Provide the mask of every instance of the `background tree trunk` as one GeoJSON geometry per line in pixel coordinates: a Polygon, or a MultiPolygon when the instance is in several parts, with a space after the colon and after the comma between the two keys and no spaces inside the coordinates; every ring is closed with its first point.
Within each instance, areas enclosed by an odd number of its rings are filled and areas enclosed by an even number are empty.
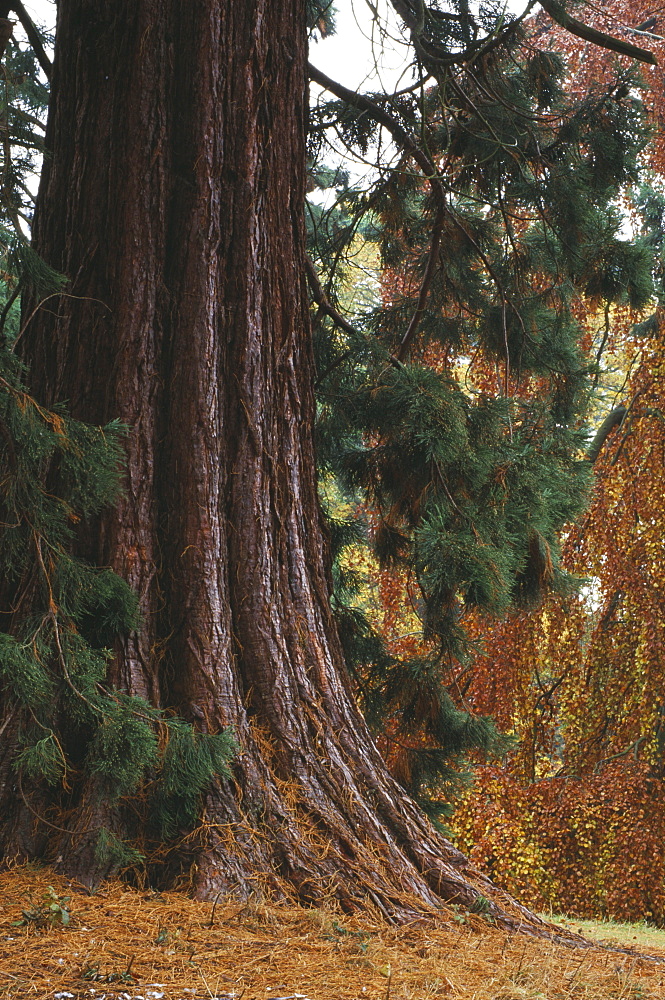
{"type": "MultiPolygon", "coordinates": [[[[117,416],[129,425],[126,499],[87,532],[87,555],[123,575],[139,593],[145,626],[118,649],[110,680],[124,689],[179,712],[207,732],[232,724],[241,747],[230,780],[209,793],[203,825],[178,855],[202,895],[228,889],[246,895],[259,884],[308,902],[334,896],[349,908],[370,899],[390,917],[439,906],[442,898],[472,906],[479,895],[498,895],[430,825],[387,772],[351,695],[330,607],[327,547],[317,499],[312,433],[314,408],[304,257],[306,42],[304,0],[119,0],[112,4],[60,0],[46,161],[35,228],[35,246],[48,263],[71,278],[67,296],[48,302],[29,323],[22,342],[37,395],[47,403],[66,400],[74,417],[99,424],[117,416]]],[[[84,793],[66,834],[47,831],[63,868],[90,884],[99,878],[91,847],[104,808],[84,793]]],[[[520,923],[527,913],[506,903],[520,923]]]]}

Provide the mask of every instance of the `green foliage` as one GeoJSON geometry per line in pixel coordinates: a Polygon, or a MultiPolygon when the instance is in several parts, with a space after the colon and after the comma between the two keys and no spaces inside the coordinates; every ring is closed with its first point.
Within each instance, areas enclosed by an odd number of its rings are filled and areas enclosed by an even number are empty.
{"type": "Polygon", "coordinates": [[[15,765],[18,771],[31,782],[44,781],[47,785],[56,786],[60,783],[66,772],[66,758],[57,740],[55,733],[51,732],[41,738],[37,738],[39,730],[34,729],[32,742],[29,736],[24,736],[19,740],[22,747],[15,760],[15,765]]]}
{"type": "Polygon", "coordinates": [[[557,574],[553,561],[558,550],[558,531],[582,509],[590,469],[571,453],[581,436],[561,428],[556,433],[551,416],[540,405],[508,403],[505,399],[471,401],[454,380],[427,367],[415,365],[385,368],[380,380],[373,374],[357,387],[353,410],[347,406],[346,421],[356,432],[356,440],[375,440],[374,446],[350,448],[335,455],[338,473],[349,488],[362,489],[382,518],[375,536],[375,548],[384,564],[405,562],[413,566],[423,593],[426,627],[457,655],[448,612],[458,600],[499,615],[515,602],[528,603],[539,581],[554,584],[557,574]],[[550,421],[551,434],[535,440],[535,428],[550,421]]]}
{"type": "Polygon", "coordinates": [[[70,920],[70,910],[68,906],[71,896],[58,896],[53,887],[49,886],[47,891],[38,902],[29,896],[29,906],[22,910],[22,919],[12,922],[12,926],[32,926],[38,929],[69,926],[70,920]]]}
{"type": "MultiPolygon", "coordinates": [[[[159,836],[170,836],[194,822],[202,794],[217,775],[225,775],[235,745],[227,733],[197,736],[185,722],[165,718],[144,700],[115,690],[106,680],[111,648],[119,638],[140,626],[137,599],[126,583],[110,570],[93,567],[75,554],[76,527],[119,498],[125,428],[117,422],[98,429],[71,419],[64,410],[45,410],[27,393],[21,381],[22,369],[8,347],[0,349],[0,456],[3,472],[0,481],[0,652],[0,698],[16,724],[14,765],[25,795],[35,786],[50,786],[64,806],[73,787],[91,779],[105,801],[113,805],[149,787],[159,836]],[[165,731],[172,737],[159,743],[165,731]]],[[[137,861],[136,849],[103,830],[98,837],[96,853],[112,865],[121,866],[137,861]]]]}
{"type": "MultiPolygon", "coordinates": [[[[329,130],[362,160],[390,134],[404,154],[397,169],[376,172],[371,188],[326,179],[336,201],[327,210],[311,209],[310,246],[331,304],[352,323],[349,330],[317,304],[314,340],[319,377],[318,454],[324,483],[333,478],[341,495],[368,511],[365,539],[384,570],[408,575],[422,632],[422,653],[415,657],[392,654],[372,625],[346,569],[344,551],[354,544],[333,520],[330,530],[337,558],[335,607],[347,659],[364,710],[383,737],[393,772],[426,807],[438,808],[463,778],[468,754],[500,754],[507,746],[488,719],[472,715],[450,679],[473,653],[463,622],[468,610],[477,609],[490,620],[515,608],[533,608],[549,590],[568,592],[577,584],[560,567],[560,533],[584,511],[592,474],[584,455],[586,416],[594,387],[595,359],[584,352],[579,300],[644,308],[652,299],[661,246],[648,232],[635,242],[626,239],[619,205],[636,196],[640,158],[650,135],[635,76],[628,71],[577,99],[566,92],[566,64],[558,54],[521,44],[520,29],[510,30],[484,59],[466,63],[464,57],[502,28],[501,11],[491,2],[471,16],[468,5],[408,4],[419,78],[395,96],[372,92],[359,101],[334,95],[313,109],[310,137],[311,174],[323,176],[329,130]],[[370,308],[345,302],[359,233],[373,243],[382,263],[370,308]]],[[[641,195],[664,231],[662,206],[653,192],[641,195]]]]}
{"type": "Polygon", "coordinates": [[[456,706],[446,686],[446,676],[438,656],[422,657],[413,656],[408,660],[396,661],[381,679],[384,704],[399,724],[394,736],[386,738],[396,740],[399,751],[393,754],[396,775],[433,820],[451,815],[455,800],[470,782],[470,757],[490,759],[504,755],[512,747],[512,740],[498,732],[492,718],[477,715],[456,706]]]}
{"type": "Polygon", "coordinates": [[[100,868],[107,870],[119,871],[134,865],[142,865],[146,858],[139,850],[122,840],[109,829],[102,827],[98,832],[94,849],[95,859],[100,868]]]}
{"type": "Polygon", "coordinates": [[[44,670],[42,663],[42,657],[47,654],[48,646],[39,641],[39,636],[32,644],[26,636],[26,641],[22,642],[4,632],[0,632],[0,680],[4,688],[10,695],[36,714],[46,710],[53,703],[56,687],[54,680],[48,671],[44,670]]]}
{"type": "Polygon", "coordinates": [[[123,698],[111,708],[111,703],[107,701],[105,713],[88,746],[87,763],[90,772],[99,776],[104,796],[115,801],[136,791],[141,784],[147,769],[155,765],[158,756],[157,739],[150,717],[144,718],[138,714],[141,707],[140,700],[123,698]]]}
{"type": "Polygon", "coordinates": [[[161,839],[171,838],[194,822],[199,811],[201,797],[215,777],[230,777],[229,763],[238,748],[229,730],[214,735],[195,732],[191,726],[179,719],[171,719],[166,722],[167,736],[161,763],[161,769],[154,788],[151,812],[151,821],[161,839]]]}
{"type": "Polygon", "coordinates": [[[322,38],[335,32],[335,6],[332,0],[307,0],[307,25],[312,33],[317,32],[322,38]]]}

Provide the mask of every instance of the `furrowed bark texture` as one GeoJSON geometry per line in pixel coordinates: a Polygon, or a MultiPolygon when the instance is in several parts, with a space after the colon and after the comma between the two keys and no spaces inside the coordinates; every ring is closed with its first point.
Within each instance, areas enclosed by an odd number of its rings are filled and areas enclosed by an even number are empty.
{"type": "MultiPolygon", "coordinates": [[[[230,782],[222,782],[208,795],[204,824],[191,841],[192,877],[201,896],[226,891],[247,895],[260,883],[277,894],[290,891],[303,902],[335,897],[348,909],[371,900],[390,918],[439,907],[442,898],[471,906],[480,893],[499,901],[496,891],[428,823],[387,772],[349,690],[330,606],[326,546],[317,500],[312,433],[314,410],[304,251],[306,44],[304,0],[60,0],[48,150],[35,229],[36,246],[47,262],[70,277],[69,294],[37,313],[22,338],[35,390],[46,403],[67,400],[74,416],[100,424],[118,416],[130,426],[126,498],[90,536],[90,556],[122,574],[140,594],[145,626],[118,651],[111,681],[175,711],[209,732],[232,724],[241,747],[230,782]]],[[[98,879],[91,848],[102,808],[84,795],[67,833],[42,831],[63,868],[89,883],[98,879]]],[[[532,918],[504,897],[491,910],[518,922],[532,918]]]]}

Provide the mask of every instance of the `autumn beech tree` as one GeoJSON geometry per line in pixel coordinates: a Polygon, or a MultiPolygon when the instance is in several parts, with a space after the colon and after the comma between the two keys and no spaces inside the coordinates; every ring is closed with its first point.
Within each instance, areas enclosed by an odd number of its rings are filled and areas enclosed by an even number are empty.
{"type": "MultiPolygon", "coordinates": [[[[68,286],[50,299],[25,285],[22,328],[5,382],[3,524],[15,558],[3,584],[1,838],[5,858],[47,858],[88,885],[147,854],[153,879],[190,881],[198,894],[268,892],[311,903],[333,897],[346,909],[371,903],[391,921],[450,901],[512,921],[535,920],[498,894],[434,828],[387,770],[357,704],[359,676],[346,661],[331,600],[331,536],[317,499],[314,381],[321,391],[319,453],[387,505],[382,537],[412,551],[422,582],[429,630],[446,646],[460,591],[479,605],[527,586],[535,530],[552,549],[580,471],[568,447],[584,392],[585,365],[566,298],[571,281],[600,282],[621,249],[619,295],[641,287],[644,253],[619,247],[607,207],[634,170],[642,119],[632,95],[595,93],[579,106],[561,94],[562,66],[523,43],[521,23],[497,11],[394,2],[415,48],[415,84],[400,96],[351,93],[310,66],[309,75],[332,96],[310,123],[315,139],[334,126],[362,150],[382,127],[402,153],[399,164],[358,204],[384,232],[384,257],[410,247],[418,282],[385,323],[371,316],[358,325],[339,315],[330,283],[306,257],[307,27],[325,26],[326,4],[277,0],[122,0],[114,4],[60,0],[45,159],[33,229],[35,252],[68,286]],[[421,333],[452,339],[451,312],[469,294],[465,335],[495,354],[504,385],[517,364],[554,373],[538,415],[474,400],[409,357],[421,333]],[[481,574],[472,587],[449,539],[456,522],[476,544],[481,574]],[[509,206],[516,199],[534,207],[524,243],[512,238],[509,206]],[[492,517],[469,527],[473,490],[492,517]],[[308,286],[317,307],[317,373],[310,327],[308,286]],[[601,253],[591,231],[600,218],[608,219],[601,253]],[[611,162],[596,141],[603,130],[614,139],[611,162]],[[577,176],[588,185],[571,200],[563,190],[577,176]],[[402,485],[393,476],[401,455],[411,462],[402,485]],[[550,502],[542,483],[554,478],[563,492],[550,502]],[[560,237],[569,223],[578,223],[572,250],[560,237]],[[522,453],[544,428],[546,444],[522,453]],[[15,360],[29,364],[28,392],[15,360]],[[113,477],[123,448],[121,493],[113,477]],[[336,433],[351,447],[330,447],[336,433]]],[[[329,245],[314,255],[323,272],[330,260],[329,245]]]]}
{"type": "MultiPolygon", "coordinates": [[[[499,725],[516,733],[520,740],[505,766],[480,767],[474,796],[460,808],[452,822],[458,844],[470,853],[478,866],[529,906],[553,908],[582,916],[603,916],[618,920],[646,919],[660,925],[665,918],[663,835],[665,819],[663,672],[664,656],[662,561],[663,533],[663,351],[659,308],[654,322],[641,328],[615,317],[617,341],[605,359],[620,372],[627,359],[632,361],[630,374],[615,387],[626,405],[613,407],[594,465],[595,485],[591,507],[570,529],[563,555],[564,565],[588,583],[578,595],[548,599],[538,613],[516,614],[483,634],[492,655],[478,656],[468,676],[466,697],[478,712],[491,712],[499,725]]],[[[649,223],[662,246],[662,230],[650,212],[649,223]]]]}
{"type": "MultiPolygon", "coordinates": [[[[664,405],[662,320],[663,272],[663,117],[665,106],[662,75],[646,70],[646,98],[656,125],[643,160],[645,183],[623,202],[627,220],[654,247],[654,297],[644,310],[598,308],[598,302],[580,302],[587,336],[598,364],[595,404],[589,415],[585,453],[594,478],[591,506],[567,531],[562,564],[587,584],[568,598],[551,596],[537,613],[518,613],[488,629],[486,623],[474,623],[485,649],[465,675],[465,698],[478,712],[491,713],[501,728],[514,731],[519,741],[505,766],[480,768],[475,793],[452,820],[458,842],[488,874],[531,906],[622,920],[647,919],[661,925],[665,917],[663,833],[665,793],[663,777],[663,589],[662,585],[664,405]]],[[[605,60],[540,17],[534,30],[541,44],[568,50],[571,84],[579,93],[611,71],[605,60]]],[[[592,23],[613,32],[622,24],[635,26],[634,37],[651,33],[657,46],[665,33],[665,19],[651,5],[614,2],[589,14],[592,23]]]]}

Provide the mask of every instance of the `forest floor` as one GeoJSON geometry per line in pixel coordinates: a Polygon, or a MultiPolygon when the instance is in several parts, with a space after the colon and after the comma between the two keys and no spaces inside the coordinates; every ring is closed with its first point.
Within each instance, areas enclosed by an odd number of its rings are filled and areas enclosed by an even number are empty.
{"type": "Polygon", "coordinates": [[[449,909],[443,918],[393,928],[367,915],[351,918],[329,910],[271,906],[259,901],[202,903],[181,894],[140,891],[119,883],[107,884],[92,896],[76,892],[70,883],[48,869],[28,866],[0,874],[0,1000],[234,1000],[428,1000],[435,997],[469,1000],[665,1000],[665,932],[628,926],[594,924],[561,918],[567,929],[610,940],[620,951],[597,947],[572,947],[520,934],[507,934],[479,916],[449,909]]]}

